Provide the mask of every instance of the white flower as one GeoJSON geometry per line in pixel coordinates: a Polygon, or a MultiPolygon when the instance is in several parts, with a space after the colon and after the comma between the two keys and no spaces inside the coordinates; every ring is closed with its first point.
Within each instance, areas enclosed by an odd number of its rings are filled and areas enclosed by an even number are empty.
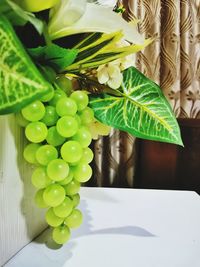
{"type": "MultiPolygon", "coordinates": [[[[102,65],[98,67],[97,72],[97,78],[100,84],[107,84],[110,88],[114,89],[118,89],[121,86],[123,78],[122,71],[132,66],[135,66],[135,54],[130,54],[130,55],[123,57],[108,63],[109,64],[102,65]]],[[[121,40],[121,41],[117,43],[117,47],[122,47],[129,46],[130,44],[124,40],[121,40]]]]}
{"type": "MultiPolygon", "coordinates": [[[[120,64],[120,70],[122,71],[130,67],[135,66],[135,60],[136,54],[131,54],[129,55],[119,59],[120,61],[119,66],[120,64]]],[[[119,40],[121,41],[117,43],[118,48],[119,47],[123,47],[128,46],[131,44],[125,40],[119,40]]]]}
{"type": "MultiPolygon", "coordinates": [[[[122,72],[126,69],[132,66],[135,66],[135,54],[130,54],[130,55],[117,59],[104,65],[99,66],[97,70],[97,78],[99,83],[102,84],[107,84],[110,88],[114,89],[118,89],[121,86],[123,78],[122,72]]],[[[130,42],[124,41],[126,40],[122,40],[116,44],[119,48],[127,46],[131,45],[128,43],[130,42]]]]}
{"type": "Polygon", "coordinates": [[[100,84],[107,84],[110,88],[114,89],[118,89],[121,85],[123,78],[122,73],[121,73],[118,61],[114,61],[109,63],[108,64],[99,66],[97,70],[97,77],[100,84]]]}
{"type": "Polygon", "coordinates": [[[57,28],[61,28],[73,25],[74,24],[83,16],[86,10],[87,2],[86,0],[62,0],[55,6],[50,11],[50,24],[52,29],[57,28]]]}
{"type": "Polygon", "coordinates": [[[120,67],[121,71],[122,71],[130,67],[135,66],[135,58],[136,54],[131,54],[123,58],[121,58],[121,62],[120,67]]]}
{"type": "MultiPolygon", "coordinates": [[[[98,5],[93,3],[89,3],[84,0],[61,0],[58,4],[51,9],[50,14],[50,18],[48,26],[48,29],[51,39],[57,39],[62,37],[71,35],[79,33],[94,32],[100,32],[111,33],[117,31],[122,31],[125,39],[132,43],[137,44],[144,44],[144,37],[140,34],[138,32],[136,23],[129,23],[122,18],[122,16],[114,12],[110,6],[98,5]]],[[[109,5],[114,1],[108,0],[109,5]]],[[[105,0],[103,2],[105,3],[105,0]]]]}

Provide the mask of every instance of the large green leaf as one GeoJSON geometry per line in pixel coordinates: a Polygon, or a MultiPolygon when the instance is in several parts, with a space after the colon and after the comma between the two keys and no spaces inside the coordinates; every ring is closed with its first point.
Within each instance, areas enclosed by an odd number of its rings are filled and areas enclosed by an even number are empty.
{"type": "Polygon", "coordinates": [[[49,92],[51,86],[42,76],[29,57],[26,52],[16,35],[11,25],[5,17],[1,16],[0,19],[0,85],[0,114],[4,114],[14,112],[18,110],[35,99],[49,92]]]}
{"type": "Polygon", "coordinates": [[[119,96],[114,96],[106,94],[98,96],[90,96],[90,107],[94,110],[95,116],[99,121],[119,129],[130,133],[137,137],[171,143],[182,145],[179,127],[170,106],[159,87],[159,86],[147,78],[135,68],[132,67],[123,72],[123,83],[120,91],[115,91],[119,96]]]}

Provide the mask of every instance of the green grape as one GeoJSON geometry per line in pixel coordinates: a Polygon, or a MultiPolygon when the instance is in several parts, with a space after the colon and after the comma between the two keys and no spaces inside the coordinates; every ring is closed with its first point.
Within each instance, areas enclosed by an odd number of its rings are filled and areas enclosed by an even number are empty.
{"type": "Polygon", "coordinates": [[[57,102],[56,107],[57,114],[60,116],[71,115],[69,116],[74,116],[76,114],[77,110],[77,106],[75,101],[74,100],[67,97],[63,98],[65,97],[62,98],[57,102]]]}
{"type": "Polygon", "coordinates": [[[52,207],[53,207],[57,206],[61,204],[65,198],[65,189],[60,185],[56,184],[52,184],[48,186],[44,191],[43,197],[46,204],[52,207]]]}
{"type": "Polygon", "coordinates": [[[19,112],[15,114],[16,120],[18,125],[22,127],[26,127],[28,125],[29,121],[24,118],[21,112],[19,112]]]}
{"type": "Polygon", "coordinates": [[[59,134],[64,137],[70,137],[74,135],[77,132],[78,128],[78,124],[75,118],[71,116],[62,116],[57,122],[56,128],[59,134]]]}
{"type": "Polygon", "coordinates": [[[56,105],[59,99],[64,98],[62,97],[66,97],[66,95],[64,91],[60,89],[56,89],[54,92],[54,94],[53,98],[49,101],[49,105],[53,106],[57,106],[56,105]]]}
{"type": "Polygon", "coordinates": [[[71,163],[69,163],[69,166],[72,167],[78,165],[82,158],[81,156],[81,159],[78,161],[71,163]]]}
{"type": "Polygon", "coordinates": [[[35,169],[32,175],[31,179],[32,183],[36,188],[41,189],[46,187],[52,183],[52,181],[47,175],[46,168],[44,167],[39,167],[35,169]]]}
{"type": "Polygon", "coordinates": [[[77,114],[73,117],[75,118],[77,122],[79,127],[81,126],[81,120],[79,115],[77,114]]]}
{"type": "Polygon", "coordinates": [[[80,189],[80,183],[78,181],[74,180],[73,179],[70,183],[65,186],[64,186],[66,194],[67,195],[72,196],[70,195],[74,195],[78,193],[80,189]]]}
{"type": "Polygon", "coordinates": [[[52,233],[52,237],[54,241],[58,244],[63,244],[67,242],[69,240],[70,236],[70,231],[68,227],[64,225],[62,226],[61,224],[61,226],[54,228],[53,232],[52,233]]]}
{"type": "Polygon", "coordinates": [[[93,162],[92,161],[94,156],[93,152],[90,148],[86,147],[88,148],[84,148],[83,151],[83,155],[81,159],[81,160],[86,162],[87,163],[93,162]]]}
{"type": "Polygon", "coordinates": [[[40,145],[38,144],[31,143],[27,145],[24,150],[23,155],[26,161],[32,164],[37,164],[36,156],[36,152],[40,147],[40,145]]]}
{"type": "Polygon", "coordinates": [[[45,114],[41,121],[45,123],[47,126],[51,126],[55,125],[59,117],[56,111],[56,108],[52,106],[46,106],[45,113],[45,114]]]}
{"type": "Polygon", "coordinates": [[[53,208],[53,210],[56,216],[63,218],[67,217],[72,211],[73,207],[73,203],[71,199],[69,197],[65,197],[64,201],[59,205],[53,208]]]}
{"type": "Polygon", "coordinates": [[[27,125],[25,129],[25,134],[28,140],[34,143],[39,143],[45,140],[47,136],[48,131],[46,125],[44,123],[40,122],[32,122],[27,125]]]}
{"type": "Polygon", "coordinates": [[[68,176],[69,172],[69,167],[67,163],[64,160],[60,159],[54,159],[48,164],[47,169],[47,173],[50,178],[55,181],[60,181],[64,179],[68,176]]]}
{"type": "Polygon", "coordinates": [[[75,228],[79,227],[82,223],[83,220],[83,216],[80,210],[76,209],[74,209],[70,215],[66,218],[64,222],[67,226],[71,228],[75,228]]]}
{"type": "Polygon", "coordinates": [[[96,125],[96,122],[92,123],[88,125],[87,125],[90,132],[93,140],[97,140],[99,138],[99,134],[95,125],[96,125]]]}
{"type": "Polygon", "coordinates": [[[109,135],[111,128],[111,127],[102,123],[98,121],[95,123],[96,130],[97,130],[99,135],[105,136],[109,135]]]}
{"type": "Polygon", "coordinates": [[[36,154],[36,158],[37,160],[40,164],[45,166],[48,165],[49,162],[57,158],[58,157],[58,153],[56,148],[54,146],[50,145],[45,145],[41,146],[37,151],[36,154]]]}
{"type": "Polygon", "coordinates": [[[53,87],[52,87],[50,92],[49,92],[40,98],[41,101],[44,102],[48,102],[52,99],[54,95],[54,91],[53,87]]]}
{"type": "Polygon", "coordinates": [[[72,196],[70,196],[72,200],[73,206],[74,208],[78,206],[80,202],[80,196],[78,193],[72,196]]]}
{"type": "Polygon", "coordinates": [[[79,142],[82,147],[84,148],[88,147],[92,140],[91,134],[89,130],[88,131],[86,127],[82,127],[80,128],[79,128],[77,132],[72,138],[72,140],[79,142]]]}
{"type": "Polygon", "coordinates": [[[54,127],[50,127],[48,130],[48,133],[46,139],[47,143],[54,146],[58,146],[63,144],[65,142],[66,138],[60,135],[57,131],[56,126],[52,126],[54,127]]]}
{"type": "Polygon", "coordinates": [[[45,202],[43,198],[44,189],[40,189],[42,190],[39,190],[36,192],[34,200],[35,200],[36,205],[40,208],[47,208],[48,206],[45,202]]]}
{"type": "Polygon", "coordinates": [[[42,102],[41,102],[37,100],[38,101],[35,101],[30,104],[24,108],[23,108],[21,112],[22,112],[22,114],[26,120],[31,121],[33,122],[38,121],[42,119],[45,113],[45,108],[42,102]]]}
{"type": "Polygon", "coordinates": [[[73,178],[73,173],[71,169],[69,169],[69,173],[67,177],[63,180],[59,181],[59,184],[64,185],[65,185],[71,182],[73,178]]]}
{"type": "Polygon", "coordinates": [[[83,125],[87,125],[93,122],[94,122],[94,112],[91,108],[87,107],[85,109],[81,111],[79,115],[82,123],[83,125]]]}
{"type": "Polygon", "coordinates": [[[72,81],[67,78],[63,75],[59,77],[56,81],[56,82],[61,89],[68,95],[70,95],[73,89],[72,88],[72,81]]]}
{"type": "Polygon", "coordinates": [[[92,170],[90,166],[90,165],[83,161],[82,161],[76,166],[72,167],[74,175],[74,179],[81,183],[86,182],[91,178],[92,174],[92,170]]]}
{"type": "Polygon", "coordinates": [[[77,105],[78,111],[80,111],[84,110],[87,106],[89,101],[88,96],[85,92],[78,90],[80,91],[74,91],[70,96],[70,98],[74,100],[75,101],[77,105]]]}
{"type": "Polygon", "coordinates": [[[46,213],[45,217],[46,221],[49,225],[53,227],[57,227],[63,223],[64,219],[57,216],[55,214],[52,207],[51,209],[50,207],[46,213]]]}
{"type": "Polygon", "coordinates": [[[61,155],[62,157],[66,162],[71,163],[76,162],[80,160],[82,156],[83,150],[80,144],[76,141],[68,141],[64,143],[61,148],[61,155]]]}

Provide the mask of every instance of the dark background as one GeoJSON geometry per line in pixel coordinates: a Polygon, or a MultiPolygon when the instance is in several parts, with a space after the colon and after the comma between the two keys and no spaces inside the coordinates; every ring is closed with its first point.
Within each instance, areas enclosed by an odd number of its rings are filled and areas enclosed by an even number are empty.
{"type": "MultiPolygon", "coordinates": [[[[139,139],[136,140],[136,152],[137,156],[135,164],[135,172],[133,186],[135,188],[162,189],[181,190],[190,190],[195,191],[200,194],[200,119],[178,119],[181,131],[184,147],[170,144],[139,139]]],[[[120,175],[120,179],[114,184],[110,184],[106,181],[102,183],[102,186],[128,187],[126,178],[120,175]]],[[[86,184],[90,186],[97,186],[94,172],[93,178],[86,184]]]]}

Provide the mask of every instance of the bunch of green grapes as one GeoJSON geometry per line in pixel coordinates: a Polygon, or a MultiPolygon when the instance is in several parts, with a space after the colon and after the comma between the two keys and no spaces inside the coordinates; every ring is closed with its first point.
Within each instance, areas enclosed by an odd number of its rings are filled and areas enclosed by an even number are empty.
{"type": "Polygon", "coordinates": [[[88,146],[90,145],[92,138],[89,127],[94,121],[94,117],[93,110],[88,107],[88,96],[86,92],[82,91],[75,91],[67,95],[62,89],[57,89],[38,100],[33,102],[24,108],[16,116],[18,123],[25,128],[25,135],[30,143],[24,148],[24,157],[26,161],[37,166],[33,172],[31,180],[34,187],[38,189],[35,196],[35,201],[38,207],[43,208],[48,208],[46,215],[46,221],[53,228],[52,235],[54,241],[59,244],[63,244],[70,238],[70,228],[77,228],[82,222],[82,215],[81,211],[77,209],[80,199],[79,192],[80,188],[80,184],[88,181],[92,175],[92,170],[89,164],[93,158],[93,152],[88,146]]]}

